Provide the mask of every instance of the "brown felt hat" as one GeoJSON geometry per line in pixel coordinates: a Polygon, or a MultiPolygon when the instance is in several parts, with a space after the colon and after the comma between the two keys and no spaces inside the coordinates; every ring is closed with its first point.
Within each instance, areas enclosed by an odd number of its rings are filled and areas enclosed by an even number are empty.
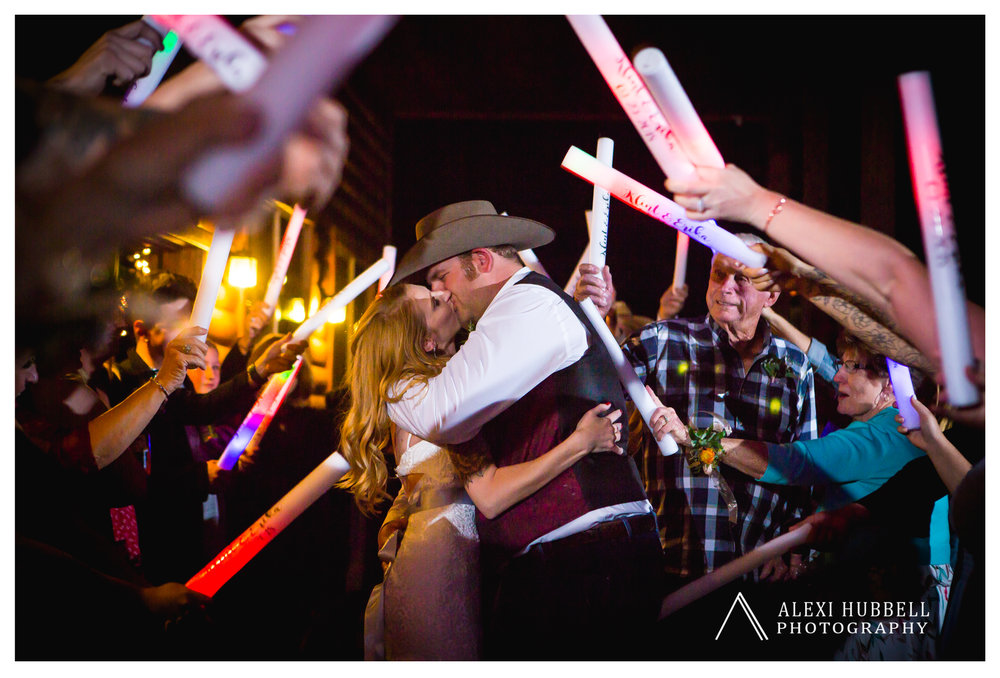
{"type": "Polygon", "coordinates": [[[404,255],[395,270],[390,285],[406,280],[425,269],[449,258],[476,248],[511,245],[520,250],[539,247],[552,241],[556,235],[552,229],[536,221],[498,214],[492,203],[484,200],[475,200],[451,204],[432,212],[416,223],[417,242],[404,255]]]}

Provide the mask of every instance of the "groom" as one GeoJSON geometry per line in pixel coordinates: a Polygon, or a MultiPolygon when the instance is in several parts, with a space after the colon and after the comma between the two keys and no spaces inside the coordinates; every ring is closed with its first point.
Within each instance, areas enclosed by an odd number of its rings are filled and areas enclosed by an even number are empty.
{"type": "MultiPolygon", "coordinates": [[[[467,201],[446,206],[423,218],[416,226],[417,242],[402,259],[391,283],[409,279],[423,271],[433,291],[441,291],[464,325],[475,325],[467,341],[439,375],[388,408],[396,425],[449,449],[460,473],[467,479],[492,462],[499,467],[534,460],[567,438],[585,412],[603,401],[624,412],[623,391],[601,340],[592,341],[588,323],[578,305],[553,282],[525,267],[516,252],[550,243],[554,232],[536,221],[498,214],[490,201],[467,201]]],[[[494,518],[477,513],[483,564],[484,644],[488,658],[517,659],[632,658],[643,626],[652,624],[660,607],[662,557],[654,516],[632,459],[605,452],[588,455],[527,498],[494,518]]]]}

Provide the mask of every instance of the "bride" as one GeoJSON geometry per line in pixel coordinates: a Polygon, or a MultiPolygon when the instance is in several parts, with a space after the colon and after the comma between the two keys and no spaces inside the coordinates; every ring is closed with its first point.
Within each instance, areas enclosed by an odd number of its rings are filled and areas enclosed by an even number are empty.
{"type": "Polygon", "coordinates": [[[361,509],[370,513],[385,498],[388,473],[382,450],[392,448],[402,488],[379,535],[380,555],[396,546],[395,556],[386,571],[381,593],[384,617],[373,613],[378,597],[374,592],[366,617],[366,658],[378,658],[383,654],[368,647],[374,628],[384,618],[384,659],[470,660],[479,658],[480,640],[479,547],[475,524],[476,507],[489,517],[496,516],[539,489],[586,454],[594,452],[622,452],[617,443],[620,436],[619,409],[609,413],[610,404],[601,404],[587,412],[567,439],[536,460],[499,468],[491,465],[462,484],[445,450],[395,427],[388,418],[386,403],[397,401],[411,389],[419,389],[440,372],[449,356],[454,354],[459,322],[450,306],[424,287],[400,284],[387,288],[363,314],[350,341],[352,361],[347,377],[351,403],[341,431],[340,451],[352,467],[339,486],[352,490],[361,509]],[[406,535],[399,541],[402,526],[406,535]]]}

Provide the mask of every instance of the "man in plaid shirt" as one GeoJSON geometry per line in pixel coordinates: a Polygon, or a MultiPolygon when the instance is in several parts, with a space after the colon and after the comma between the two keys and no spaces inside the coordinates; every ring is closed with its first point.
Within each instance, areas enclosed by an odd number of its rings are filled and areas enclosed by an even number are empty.
{"type": "MultiPolygon", "coordinates": [[[[714,414],[733,427],[732,437],[780,443],[817,438],[813,373],[805,355],[791,343],[773,336],[760,311],[774,304],[779,294],[756,291],[739,263],[723,255],[714,256],[706,298],[709,314],[704,319],[674,319],[652,323],[627,339],[623,348],[642,380],[651,387],[662,402],[681,416],[675,427],[687,422],[699,428],[711,428],[714,414]]],[[[656,510],[668,577],[676,585],[715,569],[780,534],[804,515],[808,497],[802,489],[762,484],[725,465],[718,467],[736,499],[737,508],[731,512],[714,477],[691,473],[684,452],[664,458],[654,444],[645,445],[642,471],[648,498],[656,510]]],[[[601,275],[594,266],[583,265],[576,298],[591,297],[602,312],[615,300],[608,269],[601,275]]],[[[779,557],[761,568],[759,578],[781,578],[787,569],[779,557]]],[[[746,233],[740,237],[750,244],[761,239],[746,233]]]]}

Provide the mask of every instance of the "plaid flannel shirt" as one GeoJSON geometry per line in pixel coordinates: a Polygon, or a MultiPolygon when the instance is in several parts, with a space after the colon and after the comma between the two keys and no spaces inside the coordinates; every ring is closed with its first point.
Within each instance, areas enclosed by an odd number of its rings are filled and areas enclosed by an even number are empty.
{"type": "MultiPolygon", "coordinates": [[[[817,430],[813,372],[804,353],[790,343],[772,335],[766,322],[761,320],[757,331],[765,334],[764,348],[745,375],[742,359],[730,345],[727,334],[709,315],[702,319],[674,319],[652,323],[630,337],[623,347],[641,380],[652,387],[665,406],[673,407],[683,420],[700,428],[712,426],[712,412],[733,426],[732,437],[779,443],[817,438],[817,430]],[[771,356],[782,359],[794,376],[768,377],[763,362],[771,356]]],[[[762,484],[726,465],[719,468],[734,494],[739,508],[737,524],[730,523],[728,507],[712,477],[691,474],[683,451],[670,457],[662,457],[655,445],[646,445],[642,467],[647,496],[656,510],[668,574],[686,578],[703,575],[768,541],[802,516],[809,497],[806,489],[762,484]]]]}

